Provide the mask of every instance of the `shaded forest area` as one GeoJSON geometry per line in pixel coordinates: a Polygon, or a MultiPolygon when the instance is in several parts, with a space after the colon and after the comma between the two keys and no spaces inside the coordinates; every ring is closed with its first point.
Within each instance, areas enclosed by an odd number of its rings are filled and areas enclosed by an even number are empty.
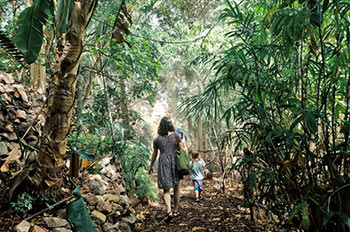
{"type": "MultiPolygon", "coordinates": [[[[346,0],[260,0],[244,1],[222,0],[148,0],[144,1],[128,0],[11,0],[0,0],[0,195],[1,223],[9,230],[25,219],[23,231],[35,230],[29,221],[47,229],[64,227],[67,231],[126,231],[145,227],[140,209],[157,211],[152,202],[161,202],[151,176],[147,175],[154,137],[161,117],[167,115],[174,119],[176,125],[185,131],[190,149],[199,151],[209,171],[215,174],[217,187],[213,192],[220,191],[222,198],[212,199],[226,205],[221,211],[205,212],[205,217],[212,218],[211,213],[218,213],[220,221],[237,222],[231,212],[242,213],[242,225],[250,225],[246,229],[272,228],[279,231],[350,231],[349,173],[350,97],[350,3],[346,0]],[[232,191],[231,181],[241,187],[232,191]],[[32,216],[44,208],[45,212],[32,216]]],[[[189,197],[185,195],[184,212],[189,216],[192,209],[189,197]]],[[[193,217],[193,227],[198,218],[193,217]]],[[[145,214],[151,221],[155,218],[145,214]]]]}

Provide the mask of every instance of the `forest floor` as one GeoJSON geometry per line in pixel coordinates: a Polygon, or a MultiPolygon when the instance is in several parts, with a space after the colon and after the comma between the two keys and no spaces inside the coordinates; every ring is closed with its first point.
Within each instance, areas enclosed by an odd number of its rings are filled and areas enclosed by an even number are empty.
{"type": "MultiPolygon", "coordinates": [[[[162,200],[162,195],[159,193],[159,202],[152,202],[147,205],[136,208],[137,213],[143,215],[144,219],[143,223],[136,224],[136,231],[144,232],[151,231],[232,231],[236,232],[247,231],[267,231],[264,227],[265,223],[259,220],[252,222],[250,219],[250,214],[249,209],[243,207],[243,194],[241,185],[237,182],[228,187],[224,193],[220,192],[219,181],[217,177],[210,180],[204,180],[203,197],[205,198],[198,203],[195,200],[191,179],[187,177],[182,181],[181,202],[180,216],[174,218],[169,222],[165,222],[165,206],[162,200]]],[[[153,180],[155,184],[156,176],[153,180]]]]}

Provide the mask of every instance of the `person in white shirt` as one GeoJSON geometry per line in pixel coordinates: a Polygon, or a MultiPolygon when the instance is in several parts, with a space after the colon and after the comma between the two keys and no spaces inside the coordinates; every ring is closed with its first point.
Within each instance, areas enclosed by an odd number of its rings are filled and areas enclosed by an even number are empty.
{"type": "Polygon", "coordinates": [[[205,162],[201,159],[199,154],[197,151],[193,151],[191,157],[190,166],[190,170],[193,184],[196,200],[194,201],[198,202],[202,199],[203,199],[202,195],[203,187],[203,170],[205,166],[205,162]]]}

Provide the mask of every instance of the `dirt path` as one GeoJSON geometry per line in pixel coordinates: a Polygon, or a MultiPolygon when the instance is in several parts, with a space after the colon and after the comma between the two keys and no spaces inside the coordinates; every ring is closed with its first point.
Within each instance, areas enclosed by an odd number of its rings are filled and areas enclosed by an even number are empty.
{"type": "Polygon", "coordinates": [[[148,205],[137,208],[137,212],[144,217],[144,222],[136,225],[136,231],[221,231],[263,231],[263,225],[256,223],[252,223],[249,219],[249,210],[243,207],[242,191],[240,185],[236,184],[232,188],[228,188],[225,195],[219,192],[219,182],[217,178],[210,180],[205,180],[204,185],[204,199],[198,203],[193,200],[195,200],[191,181],[188,177],[182,184],[183,187],[181,192],[183,196],[181,199],[181,205],[180,216],[173,219],[171,222],[167,223],[163,220],[165,212],[165,207],[162,201],[152,203],[148,205]]]}

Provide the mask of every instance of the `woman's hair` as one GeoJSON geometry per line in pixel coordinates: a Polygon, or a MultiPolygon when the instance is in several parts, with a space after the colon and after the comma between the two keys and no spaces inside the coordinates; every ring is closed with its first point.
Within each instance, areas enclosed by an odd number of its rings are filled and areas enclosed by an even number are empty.
{"type": "Polygon", "coordinates": [[[158,133],[161,137],[162,136],[168,135],[168,132],[172,132],[176,130],[175,129],[172,121],[171,118],[167,117],[163,117],[160,122],[158,129],[158,133]]]}
{"type": "Polygon", "coordinates": [[[192,158],[195,159],[200,158],[200,154],[196,151],[192,151],[192,158]]]}

